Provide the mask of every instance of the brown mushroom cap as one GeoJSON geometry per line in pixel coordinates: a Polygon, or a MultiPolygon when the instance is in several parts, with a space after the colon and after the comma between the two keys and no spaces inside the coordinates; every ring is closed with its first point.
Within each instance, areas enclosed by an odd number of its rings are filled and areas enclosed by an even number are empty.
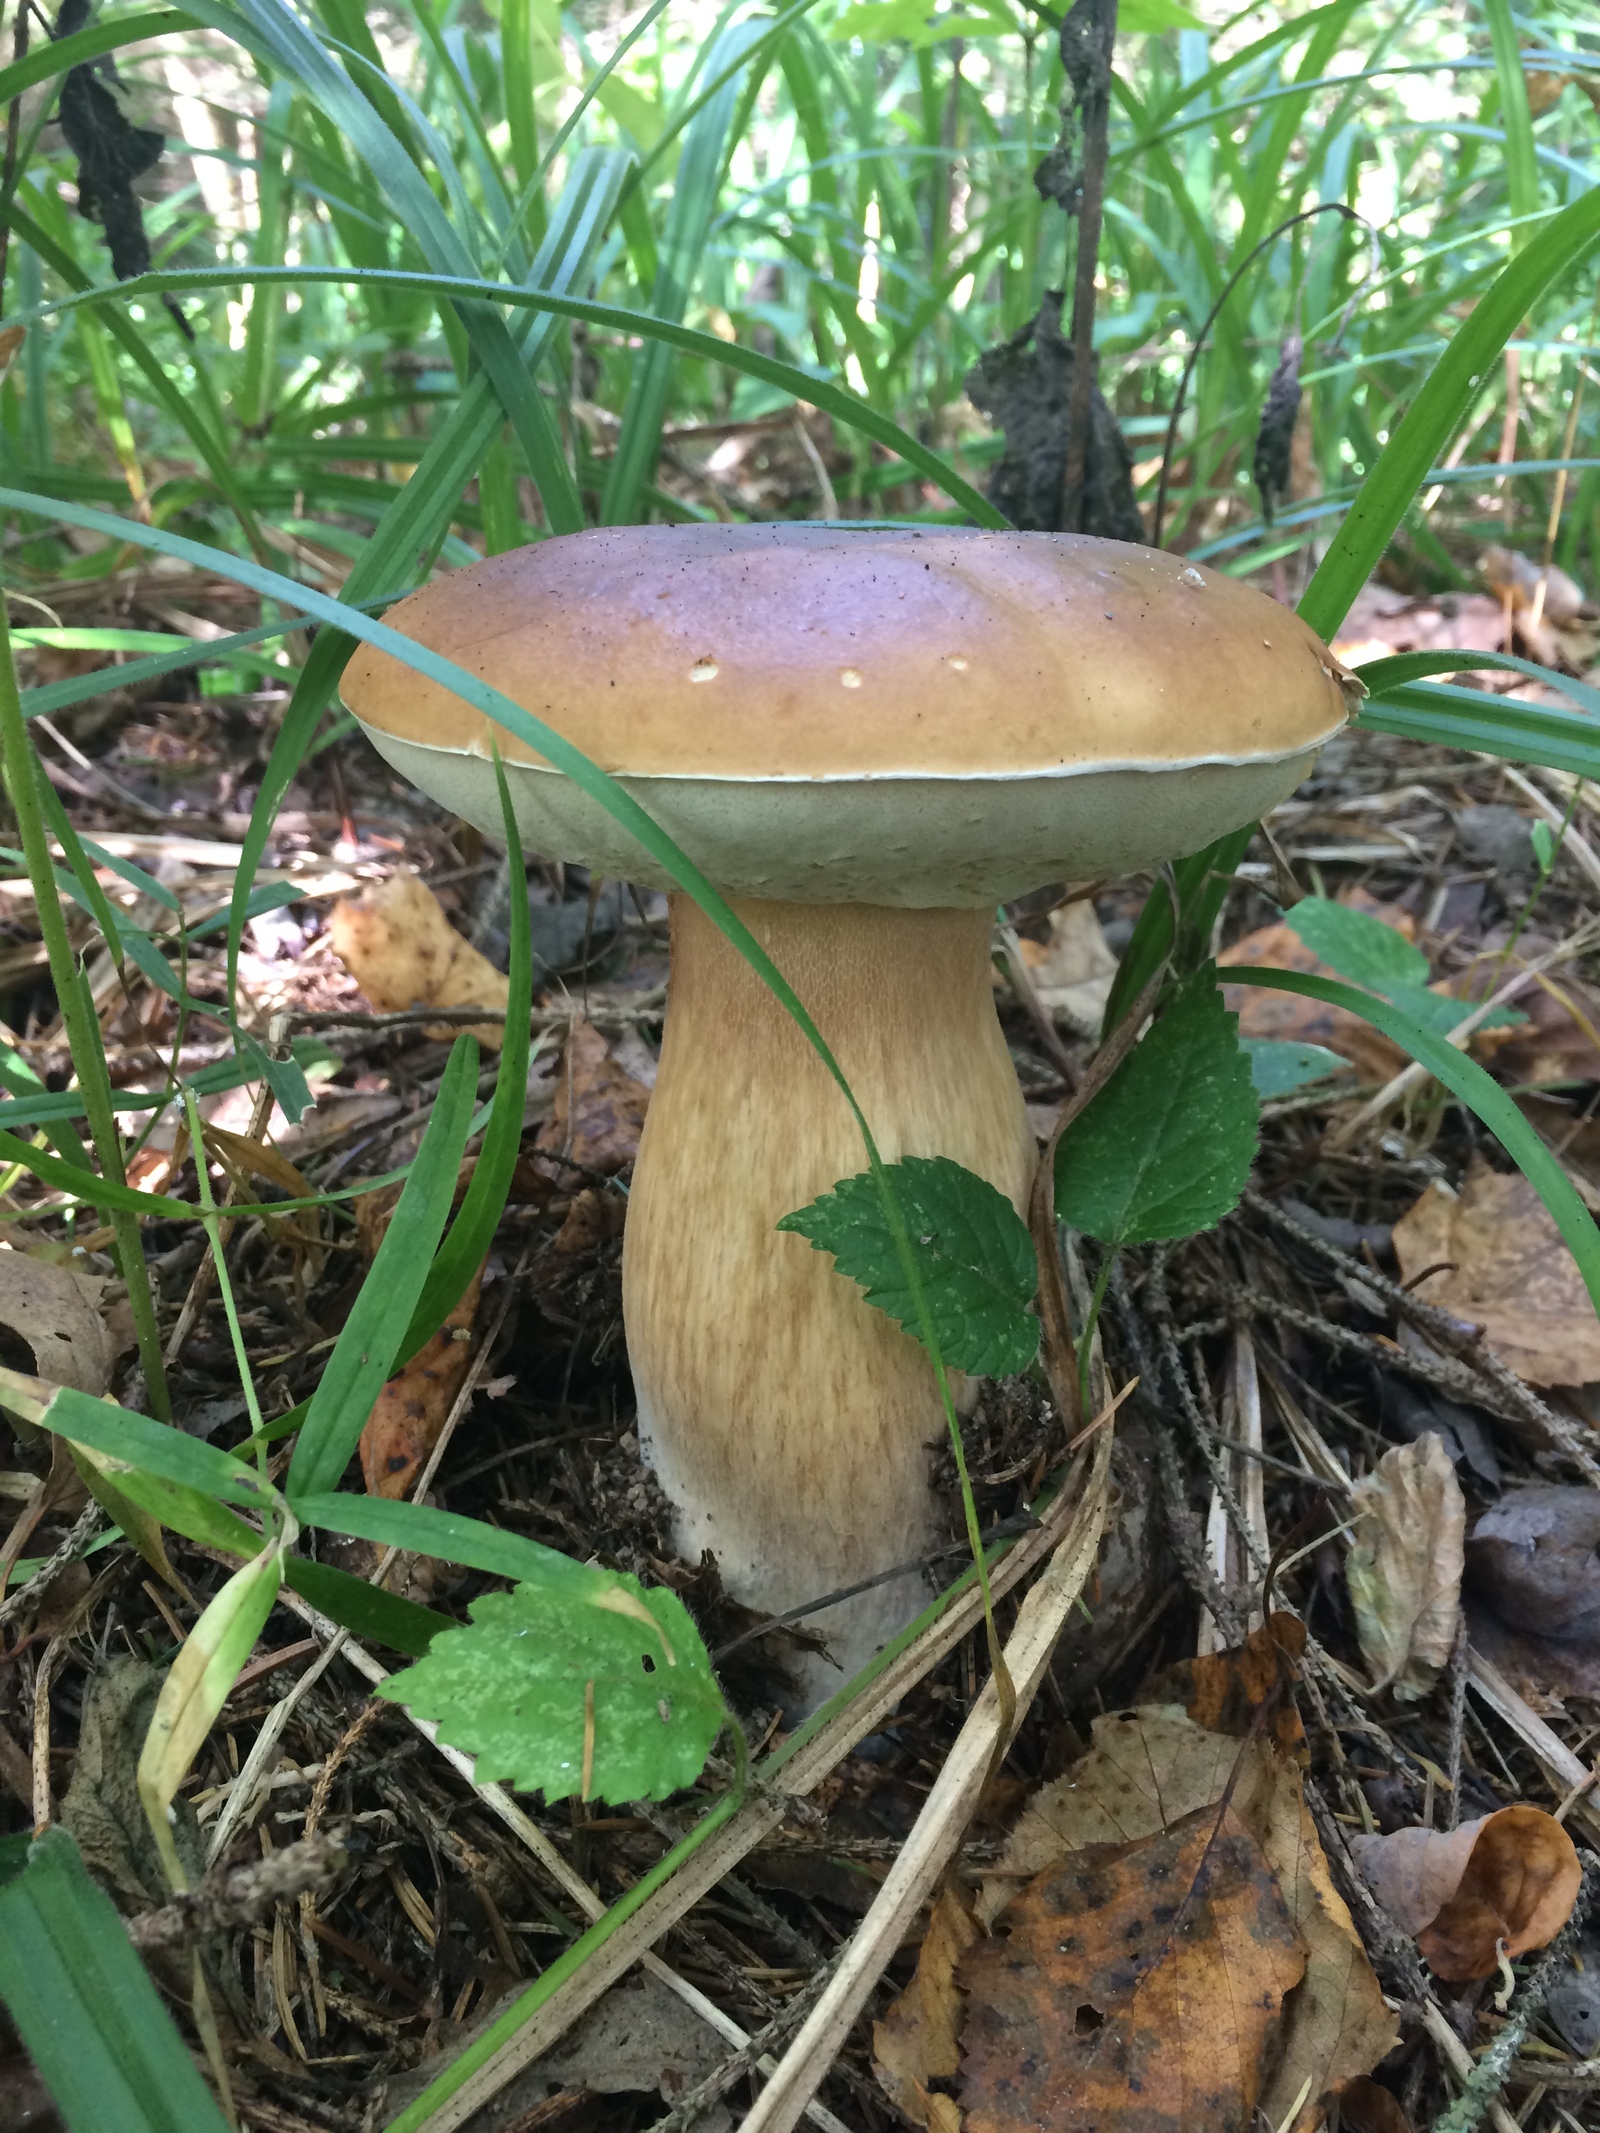
{"type": "MultiPolygon", "coordinates": [[[[1118,872],[1195,848],[1280,799],[1347,715],[1347,677],[1305,624],[1254,589],[1161,552],[1079,536],[785,525],[609,528],[546,541],[453,573],[400,602],[387,620],[500,689],[611,770],[720,885],[746,895],[909,904],[984,903],[1058,875],[1118,872]]],[[[362,645],[347,666],[342,695],[382,752],[414,782],[490,832],[498,827],[486,717],[390,656],[362,645]]],[[[527,838],[540,850],[643,880],[663,878],[628,836],[518,737],[498,734],[527,838]]]]}

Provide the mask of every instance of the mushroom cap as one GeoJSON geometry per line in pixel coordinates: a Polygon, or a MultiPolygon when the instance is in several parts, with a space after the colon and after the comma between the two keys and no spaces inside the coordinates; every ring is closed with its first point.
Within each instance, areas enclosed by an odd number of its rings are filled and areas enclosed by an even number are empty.
{"type": "MultiPolygon", "coordinates": [[[[440,578],[391,609],[388,622],[502,690],[612,772],[710,877],[731,894],[924,906],[991,903],[1055,878],[1119,873],[1192,850],[1268,809],[1300,780],[1319,745],[1344,723],[1356,685],[1304,623],[1258,591],[1170,554],[1082,535],[784,525],[605,528],[546,540],[440,578]]],[[[363,644],[345,669],[343,699],[387,759],[415,784],[491,834],[501,826],[489,745],[497,738],[529,847],[635,880],[671,885],[634,839],[527,744],[397,659],[363,644]]]]}

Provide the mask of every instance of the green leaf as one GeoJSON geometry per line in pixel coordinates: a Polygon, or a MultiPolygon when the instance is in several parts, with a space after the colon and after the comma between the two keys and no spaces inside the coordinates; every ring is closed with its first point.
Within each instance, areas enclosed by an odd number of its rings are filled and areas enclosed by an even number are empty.
{"type": "Polygon", "coordinates": [[[1309,950],[1344,976],[1388,997],[1397,988],[1426,988],[1431,974],[1426,956],[1395,929],[1372,915],[1321,897],[1306,897],[1285,912],[1285,921],[1309,950]]]}
{"type": "Polygon", "coordinates": [[[72,2133],[223,2133],[226,2124],[108,1899],[89,1877],[72,1836],[54,1825],[32,1844],[25,1868],[0,1885],[0,1995],[72,2133]]]}
{"type": "Polygon", "coordinates": [[[1249,1061],[1252,1080],[1257,1096],[1265,1100],[1288,1095],[1297,1089],[1350,1070],[1350,1061],[1321,1045],[1269,1039],[1240,1038],[1240,1046],[1249,1061]]]}
{"type": "Polygon", "coordinates": [[[478,1782],[499,1780],[555,1800],[575,1794],[615,1802],[668,1796],[694,1782],[725,1719],[725,1709],[705,1649],[680,1599],[665,1589],[645,1590],[630,1576],[610,1574],[604,1592],[586,1605],[533,1585],[485,1595],[471,1605],[471,1626],[441,1632],[426,1657],[375,1692],[438,1724],[440,1740],[474,1756],[478,1782]]]}
{"type": "MultiPolygon", "coordinates": [[[[1037,1288],[1037,1264],[1029,1232],[1008,1199],[987,1181],[946,1157],[909,1157],[884,1167],[900,1201],[942,1358],[947,1365],[976,1375],[1001,1376],[1027,1369],[1037,1351],[1040,1326],[1027,1307],[1037,1288]]],[[[918,1317],[878,1187],[870,1172],[863,1171],[778,1222],[777,1229],[806,1237],[816,1249],[833,1254],[838,1271],[857,1282],[874,1305],[918,1338],[918,1317]]]]}
{"type": "Polygon", "coordinates": [[[1391,1003],[1336,980],[1263,966],[1230,966],[1228,982],[1292,992],[1336,1006],[1362,1017],[1406,1050],[1493,1132],[1542,1199],[1578,1264],[1591,1298],[1600,1311],[1600,1231],[1565,1171],[1507,1094],[1479,1064],[1431,1031],[1420,1026],[1391,1003]]]}
{"type": "MultiPolygon", "coordinates": [[[[1426,956],[1394,928],[1374,916],[1324,898],[1304,898],[1285,913],[1285,921],[1307,948],[1341,975],[1393,1002],[1413,1021],[1446,1037],[1470,1011],[1472,1003],[1429,991],[1430,968],[1426,956]]],[[[1521,1012],[1504,1006],[1484,1015],[1479,1028],[1511,1027],[1527,1019],[1521,1012]]]]}
{"type": "Polygon", "coordinates": [[[1156,34],[1171,29],[1203,30],[1206,26],[1198,15],[1177,0],[1121,0],[1117,17],[1117,34],[1156,34]]]}
{"type": "Polygon", "coordinates": [[[1056,1200],[1061,1219],[1113,1246],[1179,1238],[1210,1228],[1238,1203],[1255,1155],[1259,1113],[1249,1060],[1238,1044],[1238,1017],[1226,1010],[1213,964],[1207,964],[1174,992],[1169,1006],[1108,1083],[1064,1133],[1056,1151],[1056,1200]]]}

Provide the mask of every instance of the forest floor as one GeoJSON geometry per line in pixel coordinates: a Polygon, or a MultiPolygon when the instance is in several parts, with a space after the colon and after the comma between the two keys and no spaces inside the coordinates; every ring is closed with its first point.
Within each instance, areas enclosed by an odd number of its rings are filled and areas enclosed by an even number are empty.
{"type": "MultiPolygon", "coordinates": [[[[1225,1815],[1224,1779],[1270,1731],[1295,1759],[1313,1836],[1400,2028],[1346,2095],[1347,2127],[1428,2126],[1502,2028],[1502,1969],[1449,1981],[1374,1902],[1347,1841],[1538,1806],[1600,1845],[1600,1330],[1566,1247],[1497,1144],[1371,1029],[1307,999],[1239,990],[1245,1033],[1325,1045],[1349,1063],[1334,1077],[1265,1101],[1253,1189],[1218,1229],[1184,1244],[1127,1252],[1102,1322],[1109,1382],[1139,1381],[1117,1416],[1110,1516],[1097,1567],[1004,1766],[986,1782],[934,1913],[919,1912],[817,2092],[820,2123],[855,2128],[1080,2124],[994,2076],[993,2038],[1029,1993],[1045,2041],[1070,2028],[1042,1956],[1020,1985],[973,1956],[1011,1889],[1039,1871],[1039,1792],[1133,1737],[1160,1790],[1163,1723],[1229,1742],[1223,1778],[1188,1804],[1225,1815]],[[1389,1594],[1428,1582],[1466,1532],[1464,1621],[1408,1682],[1375,1688],[1346,1573],[1360,1486],[1402,1447],[1408,1497],[1373,1576],[1389,1594]],[[905,1991],[926,1942],[924,2028],[908,2046],[905,1991]],[[963,1961],[960,2005],[933,1990],[939,1943],[963,1961]],[[1261,1629],[1267,1564],[1273,1601],[1304,1629],[1261,1629]]],[[[284,1600],[197,1762],[182,1810],[195,1858],[250,1863],[320,1831],[340,1846],[312,1888],[220,1930],[205,1957],[243,2122],[271,2133],[365,2133],[390,2119],[492,2011],[655,1863],[729,1780],[715,1758],[693,1797],[623,1811],[500,1802],[371,1689],[381,1660],[284,1600]],[[270,1717],[279,1733],[264,1767],[250,1753],[270,1717]]],[[[663,1500],[640,1466],[620,1312],[620,1222],[665,1010],[664,900],[531,865],[540,1048],[529,1083],[524,1157],[469,1326],[440,1379],[389,1421],[369,1464],[447,1506],[676,1588],[695,1616],[755,1748],[778,1741],[784,1633],[757,1634],[705,1565],[677,1559],[663,1500]]],[[[1433,983],[1476,999],[1490,973],[1527,1019],[1475,1045],[1593,1207],[1600,1207],[1600,804],[1555,775],[1353,733],[1340,739],[1254,847],[1225,914],[1221,960],[1312,963],[1279,918],[1297,893],[1321,892],[1383,917],[1426,955],[1433,983]],[[1562,846],[1543,888],[1533,825],[1563,826],[1562,846]]],[[[744,2038],[781,2057],[911,1833],[989,1673],[981,1624],[910,1686],[898,1711],[838,1754],[588,2014],[469,2121],[480,2133],[738,2123],[753,2097],[744,2038]]],[[[249,922],[239,979],[261,1031],[315,1039],[314,1108],[293,1125],[236,1089],[205,1100],[211,1129],[276,1151],[264,1193],[345,1187],[412,1154],[448,1049],[420,1015],[379,1025],[333,942],[335,908],[412,871],[493,960],[495,855],[393,778],[358,736],[317,753],[282,810],[265,868],[287,900],[249,922]]],[[[197,1547],[171,1543],[186,1600],[104,1530],[44,1441],[0,1425],[0,1489],[12,1594],[0,1607],[0,1833],[57,1814],[130,1916],[162,1900],[132,1781],[141,1726],[164,1663],[225,1573],[197,1547]]],[[[41,758],[81,832],[153,873],[196,919],[224,909],[281,697],[108,698],[41,731],[41,758]]],[[[1147,885],[1119,882],[1067,902],[1060,884],[1018,908],[996,942],[996,1004],[1042,1139],[1091,1056],[1101,1007],[1147,885]]],[[[229,1257],[268,1414],[305,1397],[359,1284],[383,1209],[356,1220],[248,1222],[229,1257]]],[[[1482,2109],[1496,2126],[1600,2126],[1600,1942],[1563,1963],[1482,2109]]],[[[228,1444],[245,1411],[196,1227],[148,1222],[181,1424],[228,1444]]],[[[1064,1429],[1037,1384],[987,1385],[965,1430],[980,1517],[1027,1540],[1064,1429]]],[[[64,622],[242,627],[255,618],[223,586],[151,569],[104,587],[42,587],[64,622]]],[[[0,975],[16,1047],[53,1088],[70,1072],[25,881],[0,884],[0,975]]],[[[131,972],[126,994],[81,922],[116,1081],[159,1090],[180,1037],[171,1002],[131,972]]],[[[1346,635],[1384,649],[1504,638],[1497,599],[1418,600],[1374,586],[1346,635]]],[[[1309,2125],[1318,2097],[1253,2087],[1245,2024],[1214,2122],[1191,2098],[1189,2124],[1309,2125]]],[[[1,2035],[0,2133],[58,2124],[29,2070],[1,2035]]],[[[458,1616],[484,1581],[422,1560],[390,1566],[393,1587],[458,1616]]],[[[180,1191],[187,1154],[168,1109],[131,1162],[133,1179],[180,1191]]],[[[1217,1968],[1171,1986],[1193,2031],[1233,1989],[1217,1968]]],[[[185,1071],[225,1056],[224,1026],[196,1014],[180,1038],[185,1071]]],[[[192,994],[223,999],[220,934],[189,965],[192,994]]],[[[37,1244],[14,1179],[0,1234],[13,1252],[37,1244]]],[[[5,1361],[37,1360],[0,1284],[5,1361]]],[[[107,1235],[78,1229],[76,1267],[108,1276],[107,1235]]],[[[150,1958],[178,2009],[184,1973],[171,1952],[150,1958]]],[[[350,1541],[337,1561],[371,1575],[377,1552],[350,1541]]],[[[1001,1637],[1015,1624],[1021,1587],[998,1604],[1001,1637]]],[[[962,1517],[946,1461],[952,1551],[962,1517]]]]}

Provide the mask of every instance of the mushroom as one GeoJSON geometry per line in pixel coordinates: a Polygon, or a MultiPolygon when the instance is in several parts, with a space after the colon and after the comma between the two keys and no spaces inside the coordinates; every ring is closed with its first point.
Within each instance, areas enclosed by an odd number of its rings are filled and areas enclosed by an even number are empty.
{"type": "MultiPolygon", "coordinates": [[[[1193,850],[1276,805],[1347,716],[1347,677],[1309,628],[1261,593],[1163,552],[1072,535],[865,529],[790,523],[606,529],[546,540],[441,578],[391,609],[389,623],[493,683],[615,775],[724,893],[805,1003],[855,1089],[884,1157],[945,1155],[979,1173],[1023,1209],[1037,1153],[994,1004],[989,955],[994,906],[1049,881],[1118,875],[1193,850]]],[[[681,1550],[714,1552],[726,1591],[761,1614],[782,1613],[922,1558],[940,1530],[929,1466],[944,1437],[943,1409],[926,1353],[779,1219],[865,1166],[857,1130],[835,1084],[782,1007],[699,907],[681,893],[672,902],[670,1008],[623,1241],[624,1316],[644,1453],[675,1508],[681,1550]]],[[[621,878],[672,887],[628,832],[523,742],[395,659],[360,646],[346,671],[343,698],[385,758],[417,786],[491,835],[501,824],[489,743],[497,739],[527,847],[621,878]]],[[[830,1650],[804,1662],[803,1702],[820,1701],[927,1602],[915,1568],[808,1619],[830,1650]]]]}

